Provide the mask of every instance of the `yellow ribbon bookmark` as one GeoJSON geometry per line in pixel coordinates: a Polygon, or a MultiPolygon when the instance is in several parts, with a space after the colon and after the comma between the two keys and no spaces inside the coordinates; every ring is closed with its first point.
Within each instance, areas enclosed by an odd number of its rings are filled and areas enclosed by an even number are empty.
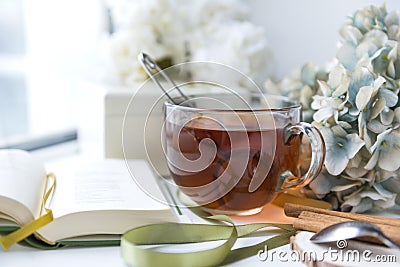
{"type": "MultiPolygon", "coordinates": [[[[41,215],[39,218],[29,223],[17,230],[5,236],[0,236],[0,243],[4,250],[8,250],[12,245],[21,241],[33,234],[39,229],[53,220],[53,215],[52,210],[46,207],[46,206],[51,198],[55,190],[56,186],[56,179],[55,174],[51,173],[46,176],[46,186],[45,192],[42,198],[41,209],[40,213],[41,215]]],[[[46,242],[51,243],[43,239],[41,236],[37,235],[41,240],[46,242]]]]}
{"type": "Polygon", "coordinates": [[[23,240],[27,237],[34,233],[37,230],[43,226],[49,223],[53,220],[53,215],[51,211],[51,209],[49,212],[43,215],[42,216],[17,230],[5,236],[0,236],[0,244],[2,245],[3,249],[7,251],[12,245],[23,240]]]}

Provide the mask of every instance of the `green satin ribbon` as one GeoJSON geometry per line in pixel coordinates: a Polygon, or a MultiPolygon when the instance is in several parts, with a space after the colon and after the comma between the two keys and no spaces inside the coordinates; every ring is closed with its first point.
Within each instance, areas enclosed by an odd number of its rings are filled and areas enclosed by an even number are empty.
{"type": "Polygon", "coordinates": [[[294,235],[296,230],[289,224],[263,223],[258,223],[235,226],[233,221],[229,217],[222,215],[208,217],[208,219],[229,223],[230,225],[183,224],[176,223],[156,224],[139,227],[129,231],[122,236],[121,243],[121,255],[125,262],[133,266],[162,266],[166,267],[189,266],[215,266],[221,264],[225,264],[255,255],[266,246],[271,249],[287,244],[290,242],[290,236],[294,235]],[[170,253],[157,251],[140,247],[144,245],[179,244],[207,242],[207,241],[225,240],[221,245],[208,249],[199,251],[183,253],[170,253]],[[231,250],[238,237],[244,236],[266,227],[273,227],[281,229],[283,233],[252,246],[231,250]]]}

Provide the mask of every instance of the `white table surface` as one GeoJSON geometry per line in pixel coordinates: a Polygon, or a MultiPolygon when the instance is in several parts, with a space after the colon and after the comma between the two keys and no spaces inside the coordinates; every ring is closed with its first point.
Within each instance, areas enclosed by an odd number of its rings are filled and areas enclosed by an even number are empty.
{"type": "MultiPolygon", "coordinates": [[[[10,250],[6,252],[0,249],[0,267],[22,267],[26,266],[33,267],[55,267],[86,266],[107,267],[111,266],[116,267],[129,266],[125,264],[120,256],[120,250],[119,246],[102,247],[67,247],[49,251],[30,248],[17,245],[12,246],[10,250]]],[[[101,159],[103,154],[99,151],[92,153],[97,150],[92,146],[88,147],[91,153],[85,153],[85,150],[77,150],[77,144],[68,144],[34,153],[44,161],[48,170],[61,168],[65,165],[71,166],[71,164],[101,159]]],[[[287,261],[280,260],[276,255],[279,252],[290,254],[291,250],[289,244],[268,252],[268,257],[266,261],[261,261],[256,255],[231,264],[228,266],[285,266],[289,264],[294,267],[305,267],[302,262],[294,261],[287,257],[287,261]],[[274,257],[270,253],[275,253],[274,257]]],[[[251,237],[240,238],[236,243],[233,248],[248,246],[255,244],[267,239],[270,236],[255,236],[251,237]]],[[[268,221],[270,217],[275,215],[280,212],[275,206],[268,207],[268,213],[262,214],[255,222],[268,221]]],[[[400,209],[396,209],[393,213],[380,215],[400,218],[400,209]]],[[[200,222],[189,218],[191,216],[188,212],[187,216],[189,221],[200,222]]],[[[182,250],[182,247],[176,248],[172,247],[172,251],[182,250]]],[[[246,221],[235,220],[238,224],[246,223],[246,221]]],[[[194,250],[199,250],[199,245],[195,244],[194,250]]]]}
{"type": "MultiPolygon", "coordinates": [[[[59,267],[82,266],[111,267],[128,266],[120,256],[120,249],[118,246],[102,247],[70,247],[60,248],[56,250],[40,250],[22,246],[17,244],[12,247],[6,252],[0,249],[0,267],[22,267],[26,266],[33,267],[59,267]]],[[[93,153],[94,148],[90,146],[91,154],[81,150],[78,153],[77,144],[68,144],[34,153],[45,162],[47,169],[58,168],[66,163],[69,165],[74,162],[97,160],[102,158],[102,153],[93,153]]],[[[265,266],[269,263],[269,260],[262,262],[256,255],[229,265],[230,266],[265,266]]],[[[235,244],[234,248],[255,244],[267,238],[268,237],[250,237],[248,238],[242,238],[235,244]]],[[[282,262],[275,259],[272,266],[286,266],[287,262],[282,262]]],[[[286,245],[277,249],[290,252],[290,246],[286,245]]],[[[297,262],[290,262],[291,266],[306,266],[301,263],[297,262]]]]}
{"type": "MultiPolygon", "coordinates": [[[[125,264],[120,256],[120,248],[116,246],[112,247],[97,247],[67,248],[62,248],[55,250],[48,251],[40,250],[14,245],[9,251],[5,252],[0,249],[0,267],[17,267],[21,266],[38,267],[55,267],[87,266],[106,267],[125,267],[129,265],[125,264]]],[[[285,266],[289,264],[294,267],[298,266],[304,267],[305,265],[299,262],[290,261],[286,262],[280,261],[275,257],[273,262],[270,261],[270,258],[265,261],[260,261],[256,255],[229,265],[230,266],[272,266],[285,266]]],[[[239,246],[244,246],[254,244],[258,241],[260,241],[260,238],[244,238],[238,241],[239,246]]],[[[289,245],[281,247],[277,250],[282,250],[288,253],[291,251],[289,245]]]]}
{"type": "MultiPolygon", "coordinates": [[[[30,248],[17,245],[12,246],[10,250],[6,252],[0,249],[0,267],[22,267],[26,266],[33,267],[67,267],[74,266],[119,267],[128,266],[123,260],[120,255],[120,250],[119,246],[102,247],[67,247],[49,251],[30,248]]],[[[49,171],[54,168],[56,169],[61,167],[65,164],[81,163],[87,161],[97,160],[102,158],[102,152],[92,153],[96,150],[95,146],[89,146],[90,153],[85,153],[83,149],[77,150],[77,144],[68,144],[35,153],[36,155],[44,160],[49,171]]],[[[266,261],[261,261],[256,255],[236,262],[229,265],[230,266],[285,266],[302,267],[307,266],[299,261],[294,261],[288,256],[285,261],[277,257],[277,253],[285,253],[289,255],[291,251],[290,245],[286,245],[268,252],[268,257],[266,261]]],[[[251,237],[240,238],[236,243],[233,248],[248,246],[255,244],[267,239],[270,236],[255,236],[251,237]]],[[[278,212],[272,207],[268,207],[268,213],[261,215],[261,221],[267,221],[273,213],[278,212]]],[[[381,214],[384,216],[400,218],[400,210],[395,210],[395,214],[381,214]]],[[[198,250],[200,245],[196,244],[195,247],[189,248],[189,250],[198,250]]],[[[172,247],[172,251],[182,250],[182,247],[177,248],[172,247]]],[[[245,223],[244,221],[238,221],[238,224],[245,223]]]]}
{"type": "MultiPolygon", "coordinates": [[[[116,267],[128,266],[123,260],[120,255],[120,250],[119,246],[102,247],[70,247],[60,248],[56,250],[40,250],[21,246],[17,244],[13,246],[10,250],[6,252],[0,249],[0,267],[55,267],[86,266],[107,267],[111,266],[116,267]]],[[[68,144],[34,153],[45,162],[48,171],[55,169],[62,168],[62,166],[89,161],[98,160],[102,158],[102,151],[93,152],[102,148],[101,147],[91,146],[87,147],[90,153],[84,153],[88,150],[77,149],[77,144],[68,144]]],[[[299,261],[295,261],[286,256],[285,260],[281,260],[277,257],[278,253],[286,253],[288,256],[291,252],[290,245],[286,245],[268,252],[268,256],[266,261],[261,261],[256,255],[236,262],[229,265],[230,266],[285,266],[302,267],[307,266],[299,261]]],[[[237,241],[233,248],[248,246],[258,243],[269,238],[272,234],[269,236],[257,236],[241,238],[237,241]]],[[[279,214],[279,209],[272,205],[268,209],[268,213],[261,214],[255,222],[264,221],[269,221],[269,218],[279,214]]],[[[393,213],[380,215],[400,218],[400,209],[396,209],[393,213]]],[[[201,245],[197,244],[193,247],[188,247],[190,251],[202,249],[201,245]]],[[[178,248],[172,246],[171,251],[182,251],[182,246],[178,248]]],[[[247,222],[234,219],[237,223],[241,224],[247,222]]],[[[187,214],[188,221],[195,221],[189,218],[191,214],[187,214]]],[[[208,243],[204,248],[210,245],[208,243]]]]}

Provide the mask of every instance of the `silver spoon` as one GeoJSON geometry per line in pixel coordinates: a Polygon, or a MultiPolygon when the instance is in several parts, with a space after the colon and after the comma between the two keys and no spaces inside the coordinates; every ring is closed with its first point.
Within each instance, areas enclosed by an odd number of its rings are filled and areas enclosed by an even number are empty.
{"type": "Polygon", "coordinates": [[[142,52],[138,55],[138,59],[147,74],[159,88],[163,91],[164,95],[166,95],[170,102],[171,102],[176,105],[182,104],[180,103],[170,95],[157,78],[155,74],[158,73],[169,83],[173,86],[173,89],[177,90],[183,99],[183,101],[186,101],[186,105],[193,107],[195,107],[194,103],[191,103],[188,96],[184,94],[177,84],[170,78],[164,70],[160,68],[154,60],[147,54],[142,52]]]}
{"type": "Polygon", "coordinates": [[[354,238],[367,236],[372,237],[379,239],[382,243],[391,248],[400,249],[400,246],[395,243],[388,237],[383,233],[379,227],[371,223],[366,222],[354,221],[349,221],[332,225],[322,230],[311,237],[310,240],[315,243],[322,243],[354,238]]]}

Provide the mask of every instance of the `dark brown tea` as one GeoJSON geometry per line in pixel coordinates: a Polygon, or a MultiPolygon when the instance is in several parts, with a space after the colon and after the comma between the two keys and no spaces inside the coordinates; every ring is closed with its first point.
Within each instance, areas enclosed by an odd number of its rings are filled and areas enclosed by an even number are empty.
{"type": "Polygon", "coordinates": [[[271,201],[276,196],[276,188],[280,175],[288,170],[295,174],[298,174],[300,142],[300,135],[295,135],[285,145],[284,134],[284,128],[258,129],[254,128],[238,129],[233,128],[227,130],[214,123],[206,123],[201,118],[190,122],[182,127],[166,121],[168,167],[174,180],[181,190],[199,204],[210,209],[231,212],[236,212],[246,211],[258,208],[271,201]],[[255,175],[256,170],[260,171],[262,181],[255,191],[250,192],[250,184],[255,175]],[[205,160],[199,160],[203,155],[205,160]]]}

